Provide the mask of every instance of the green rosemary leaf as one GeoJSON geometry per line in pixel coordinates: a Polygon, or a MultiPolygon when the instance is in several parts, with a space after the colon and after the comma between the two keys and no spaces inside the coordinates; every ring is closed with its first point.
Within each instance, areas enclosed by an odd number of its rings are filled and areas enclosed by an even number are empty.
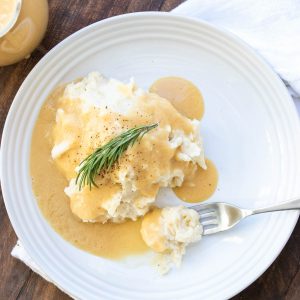
{"type": "Polygon", "coordinates": [[[114,164],[118,161],[121,156],[128,148],[132,146],[139,140],[148,132],[159,125],[156,123],[151,125],[141,126],[132,128],[124,132],[118,136],[109,141],[108,143],[97,149],[91,154],[84,159],[80,164],[78,174],[76,180],[76,184],[79,186],[79,190],[87,184],[91,190],[93,186],[98,187],[95,181],[95,177],[102,171],[111,169],[114,164]]]}

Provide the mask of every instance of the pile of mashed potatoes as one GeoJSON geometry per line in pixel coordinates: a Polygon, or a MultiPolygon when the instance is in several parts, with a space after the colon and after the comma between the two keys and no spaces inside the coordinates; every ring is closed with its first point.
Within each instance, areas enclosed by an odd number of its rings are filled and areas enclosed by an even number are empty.
{"type": "Polygon", "coordinates": [[[146,215],[142,222],[141,231],[142,236],[147,245],[156,252],[162,254],[158,257],[157,262],[158,270],[163,274],[167,273],[174,263],[178,268],[181,263],[182,257],[185,253],[187,245],[198,241],[202,238],[203,228],[199,221],[199,215],[195,210],[179,206],[174,207],[167,207],[160,209],[156,209],[146,215]]]}
{"type": "MultiPolygon", "coordinates": [[[[174,187],[181,186],[186,176],[192,176],[198,167],[206,168],[202,143],[199,133],[199,121],[189,119],[180,114],[166,99],[137,87],[133,80],[126,84],[114,79],[107,79],[96,71],[81,79],[67,85],[57,103],[56,122],[53,131],[53,146],[51,155],[56,165],[69,182],[64,191],[70,199],[70,206],[73,213],[85,222],[122,222],[127,219],[135,220],[139,217],[145,215],[154,204],[160,187],[174,187]],[[75,181],[79,165],[84,159],[98,148],[128,129],[142,125],[150,125],[158,122],[158,127],[145,134],[142,139],[127,150],[111,170],[102,172],[95,179],[98,187],[85,186],[80,190],[75,181]]],[[[178,264],[185,250],[186,244],[200,239],[201,231],[198,214],[192,210],[181,208],[165,208],[160,213],[161,218],[158,227],[160,233],[153,239],[153,230],[148,228],[146,220],[143,224],[142,235],[146,243],[157,252],[169,253],[172,261],[178,264]]]]}
{"type": "Polygon", "coordinates": [[[134,220],[146,214],[155,201],[156,196],[160,187],[175,187],[181,185],[185,177],[196,171],[197,165],[205,168],[204,154],[201,139],[199,135],[199,121],[189,119],[183,116],[165,99],[137,87],[133,81],[127,84],[113,79],[108,79],[95,72],[78,81],[68,84],[58,102],[56,117],[56,123],[53,130],[53,142],[52,157],[59,168],[69,182],[64,192],[69,196],[72,212],[85,222],[121,222],[128,218],[134,220]],[[96,178],[97,187],[91,189],[87,186],[80,190],[75,183],[78,167],[81,161],[98,148],[126,130],[141,125],[148,125],[158,123],[158,127],[145,134],[141,140],[128,149],[110,172],[104,172],[96,178]]]}

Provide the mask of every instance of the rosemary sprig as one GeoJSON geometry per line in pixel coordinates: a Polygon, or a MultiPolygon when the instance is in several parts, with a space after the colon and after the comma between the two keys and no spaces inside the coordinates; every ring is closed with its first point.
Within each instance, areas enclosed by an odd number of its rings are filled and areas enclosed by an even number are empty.
{"type": "Polygon", "coordinates": [[[158,126],[156,122],[155,124],[135,127],[128,130],[116,137],[111,140],[106,144],[100,147],[87,157],[80,163],[77,177],[76,182],[79,186],[79,190],[86,185],[89,185],[90,189],[93,186],[97,187],[95,180],[96,175],[100,173],[103,170],[109,170],[119,159],[122,154],[131,146],[137,141],[141,139],[146,133],[158,126]]]}

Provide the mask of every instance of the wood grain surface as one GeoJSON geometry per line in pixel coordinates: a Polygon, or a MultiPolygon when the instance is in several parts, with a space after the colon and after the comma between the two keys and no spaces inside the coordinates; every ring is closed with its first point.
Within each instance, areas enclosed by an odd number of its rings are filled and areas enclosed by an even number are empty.
{"type": "MultiPolygon", "coordinates": [[[[168,11],[180,4],[183,0],[55,0],[49,0],[50,12],[50,18],[46,36],[37,50],[33,52],[30,58],[14,65],[0,68],[0,131],[2,136],[5,119],[15,94],[25,78],[38,61],[55,45],[74,32],[90,24],[105,18],[121,14],[132,12],[154,10],[168,11]]],[[[11,257],[10,253],[17,240],[16,236],[8,218],[1,193],[0,206],[0,299],[53,299],[57,300],[70,299],[68,296],[33,272],[21,262],[11,257]]],[[[265,273],[249,287],[233,298],[235,300],[261,300],[275,300],[279,299],[300,300],[300,223],[299,221],[290,239],[280,255],[265,273]]]]}

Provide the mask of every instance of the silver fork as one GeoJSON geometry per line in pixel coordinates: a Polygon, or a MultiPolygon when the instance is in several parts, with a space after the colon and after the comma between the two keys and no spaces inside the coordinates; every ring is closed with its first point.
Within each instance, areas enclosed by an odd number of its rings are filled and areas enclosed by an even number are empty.
{"type": "Polygon", "coordinates": [[[200,222],[203,227],[203,235],[207,235],[216,233],[227,230],[231,228],[237,224],[243,219],[249,216],[262,213],[278,211],[291,210],[300,210],[300,199],[295,199],[285,202],[279,203],[281,204],[251,210],[249,209],[243,209],[236,206],[221,202],[202,204],[197,205],[189,207],[199,212],[200,217],[200,222]]]}

